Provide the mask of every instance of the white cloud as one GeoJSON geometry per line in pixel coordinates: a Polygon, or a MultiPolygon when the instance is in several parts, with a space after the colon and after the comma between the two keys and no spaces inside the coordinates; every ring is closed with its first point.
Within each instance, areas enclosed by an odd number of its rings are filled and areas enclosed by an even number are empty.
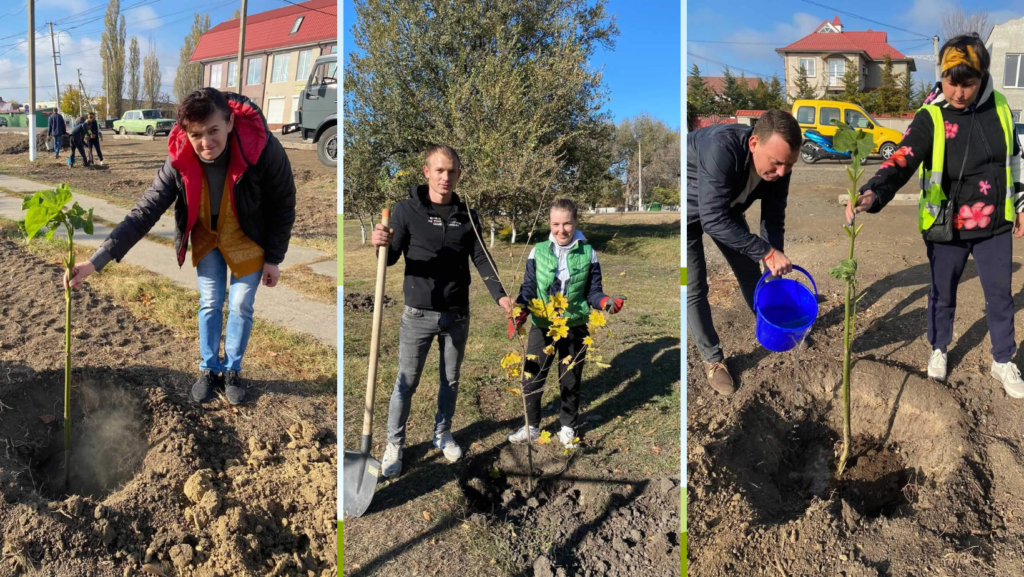
{"type": "MultiPolygon", "coordinates": [[[[99,53],[100,42],[98,38],[74,39],[62,34],[60,41],[61,62],[57,69],[59,82],[62,88],[70,84],[78,84],[78,69],[82,70],[82,80],[89,92],[98,92],[102,84],[102,65],[99,53]]],[[[26,42],[10,53],[8,58],[0,61],[0,88],[4,89],[1,95],[5,100],[17,100],[24,103],[29,99],[28,80],[28,55],[26,42]]],[[[50,48],[49,33],[36,37],[36,101],[54,100],[55,92],[53,76],[53,61],[50,48]]]]}
{"type": "Polygon", "coordinates": [[[731,42],[758,43],[766,43],[765,45],[747,44],[740,44],[730,45],[730,50],[741,56],[765,59],[766,53],[770,59],[778,59],[774,49],[783,47],[796,41],[813,32],[816,26],[826,19],[820,16],[802,12],[794,14],[789,22],[776,22],[769,31],[762,31],[746,28],[736,30],[725,39],[731,42]]]}
{"type": "Polygon", "coordinates": [[[144,6],[133,9],[126,14],[126,24],[129,36],[134,35],[135,30],[154,30],[163,26],[163,21],[152,7],[148,6],[144,6]]]}
{"type": "Polygon", "coordinates": [[[37,0],[36,5],[38,14],[39,9],[46,8],[55,8],[68,15],[79,13],[87,9],[87,0],[37,0]]]}

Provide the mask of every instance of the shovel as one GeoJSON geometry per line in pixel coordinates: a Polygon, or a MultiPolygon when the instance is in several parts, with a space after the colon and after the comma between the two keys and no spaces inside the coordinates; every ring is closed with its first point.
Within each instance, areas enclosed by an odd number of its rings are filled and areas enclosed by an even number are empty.
{"type": "MultiPolygon", "coordinates": [[[[365,398],[364,417],[360,451],[345,451],[343,465],[343,509],[346,516],[359,517],[363,515],[371,503],[381,469],[380,462],[370,455],[372,435],[373,411],[377,368],[388,250],[386,246],[377,249],[377,271],[366,394],[365,398]]],[[[381,223],[386,228],[389,222],[389,209],[383,209],[381,223]]]]}

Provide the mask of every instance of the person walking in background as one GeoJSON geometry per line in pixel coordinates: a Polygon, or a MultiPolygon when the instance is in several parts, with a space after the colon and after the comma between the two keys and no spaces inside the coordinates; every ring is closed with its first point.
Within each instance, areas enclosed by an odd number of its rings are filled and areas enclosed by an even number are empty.
{"type": "Polygon", "coordinates": [[[536,245],[529,254],[520,293],[516,301],[523,309],[514,321],[513,329],[518,329],[529,316],[531,321],[526,350],[527,355],[522,382],[526,401],[529,432],[526,425],[507,437],[510,442],[520,444],[540,438],[541,394],[553,361],[569,358],[571,364],[557,362],[558,383],[560,391],[560,430],[557,439],[568,449],[574,448],[577,435],[582,377],[586,347],[592,342],[588,326],[591,308],[618,314],[624,303],[624,298],[611,298],[603,292],[602,275],[597,253],[577,227],[577,207],[573,201],[564,198],[553,201],[549,211],[550,239],[536,245]],[[556,342],[548,333],[552,323],[529,312],[528,308],[532,299],[538,299],[546,305],[559,294],[565,305],[567,335],[556,342]]]}
{"type": "Polygon", "coordinates": [[[93,150],[95,150],[100,166],[104,166],[103,156],[100,145],[100,141],[102,140],[102,134],[99,129],[98,124],[95,118],[95,113],[91,112],[88,115],[86,122],[88,142],[90,156],[93,150]]]}
{"type": "Polygon", "coordinates": [[[989,74],[990,54],[977,33],[951,38],[940,50],[941,78],[912,122],[899,147],[860,191],[856,206],[846,206],[846,219],[849,223],[857,212],[879,213],[917,171],[921,187],[918,221],[930,264],[931,284],[927,306],[927,338],[932,350],[927,366],[928,376],[941,382],[947,378],[947,348],[953,338],[957,290],[969,256],[973,255],[982,287],[993,356],[990,372],[1011,398],[1024,398],[1024,381],[1013,359],[1016,349],[1012,286],[1013,237],[1024,238],[1024,186],[1021,178],[1023,162],[1010,107],[989,74]]]}
{"type": "Polygon", "coordinates": [[[768,110],[753,127],[732,124],[712,126],[687,134],[687,328],[706,364],[709,385],[719,394],[730,395],[735,392],[735,384],[725,364],[725,358],[712,319],[703,239],[706,233],[720,250],[736,277],[747,305],[752,311],[754,291],[761,276],[760,262],[764,263],[775,277],[792,271],[792,262],[783,252],[786,210],[791,172],[800,152],[802,134],[796,119],[785,110],[768,110]],[[761,201],[761,236],[751,233],[744,214],[757,199],[761,201]]]}
{"type": "Polygon", "coordinates": [[[48,125],[48,135],[53,138],[55,155],[55,158],[59,159],[64,137],[67,135],[66,122],[58,110],[49,116],[48,125]]]}
{"type": "Polygon", "coordinates": [[[70,134],[71,154],[68,160],[68,166],[73,167],[75,163],[76,150],[81,157],[82,161],[84,167],[90,166],[84,149],[86,138],[86,126],[84,121],[84,117],[79,116],[70,134]]]}

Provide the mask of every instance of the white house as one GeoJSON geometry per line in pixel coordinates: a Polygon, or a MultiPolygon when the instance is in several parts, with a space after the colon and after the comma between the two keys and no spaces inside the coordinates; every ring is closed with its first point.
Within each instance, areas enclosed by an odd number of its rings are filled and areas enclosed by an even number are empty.
{"type": "Polygon", "coordinates": [[[996,89],[1004,94],[1017,122],[1024,122],[1022,115],[1024,108],[1024,16],[995,26],[987,39],[986,44],[991,56],[990,70],[996,89]]]}

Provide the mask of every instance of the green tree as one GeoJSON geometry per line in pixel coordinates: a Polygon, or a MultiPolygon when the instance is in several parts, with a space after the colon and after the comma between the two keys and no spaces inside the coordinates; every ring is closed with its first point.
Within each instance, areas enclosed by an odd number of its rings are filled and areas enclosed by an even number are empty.
{"type": "Polygon", "coordinates": [[[652,191],[657,188],[678,190],[680,185],[681,134],[646,112],[634,117],[625,119],[616,127],[615,133],[616,145],[616,162],[613,169],[625,186],[624,194],[627,206],[637,206],[642,201],[643,205],[647,205],[653,200],[652,191]],[[639,193],[641,162],[643,191],[642,198],[639,193]]]}
{"type": "Polygon", "coordinates": [[[781,82],[779,79],[777,74],[774,74],[770,83],[769,84],[769,91],[771,95],[771,102],[775,105],[770,108],[787,109],[788,107],[788,100],[781,82]]]}
{"type": "Polygon", "coordinates": [[[143,77],[144,93],[146,97],[149,108],[156,108],[160,95],[160,87],[162,78],[158,60],[152,40],[149,47],[149,52],[145,58],[143,64],[143,77]]]}
{"type": "Polygon", "coordinates": [[[701,75],[699,68],[696,64],[692,64],[688,79],[687,100],[687,110],[688,116],[695,116],[717,114],[719,107],[717,96],[709,86],[701,75]]]}
{"type": "Polygon", "coordinates": [[[914,91],[913,96],[909,104],[910,111],[916,111],[922,107],[924,102],[934,86],[927,83],[923,80],[920,80],[919,83],[914,91]]]}
{"type": "Polygon", "coordinates": [[[763,79],[759,79],[757,85],[750,92],[750,109],[757,110],[786,109],[786,103],[782,91],[781,84],[775,75],[771,83],[766,83],[763,79]]]}
{"type": "MultiPolygon", "coordinates": [[[[416,0],[356,0],[353,42],[361,50],[350,53],[345,75],[345,137],[347,174],[349,148],[360,142],[373,143],[362,162],[369,163],[357,180],[346,175],[345,189],[357,195],[372,188],[373,165],[421,178],[422,150],[440,142],[457,148],[464,167],[458,192],[482,215],[498,215],[516,230],[533,224],[540,205],[557,193],[589,204],[602,193],[612,162],[610,114],[601,111],[608,99],[601,73],[588,65],[597,49],[613,49],[618,26],[606,13],[604,0],[586,4],[575,0],[497,0],[485,3],[464,1],[427,4],[416,0]]],[[[388,200],[378,192],[365,209],[376,214],[388,200]]]]}
{"type": "Polygon", "coordinates": [[[179,55],[179,63],[176,73],[173,90],[176,98],[179,103],[192,92],[203,87],[203,69],[201,64],[190,62],[193,53],[202,35],[210,29],[210,22],[209,15],[202,16],[196,13],[189,33],[184,39],[179,55]]]}
{"type": "Polygon", "coordinates": [[[124,17],[120,13],[120,0],[110,0],[104,18],[104,31],[102,35],[100,53],[102,61],[102,70],[106,100],[109,104],[109,110],[102,111],[114,117],[120,118],[122,111],[122,97],[124,93],[126,25],[124,17]]]}
{"type": "Polygon", "coordinates": [[[68,85],[61,90],[61,98],[59,104],[60,113],[76,116],[80,114],[88,108],[90,98],[82,93],[77,85],[68,85]]]}
{"type": "Polygon", "coordinates": [[[141,83],[141,61],[140,50],[137,38],[133,36],[129,46],[129,54],[127,70],[129,99],[130,99],[132,108],[138,108],[140,105],[141,83]]]}
{"type": "Polygon", "coordinates": [[[723,72],[723,88],[721,96],[720,114],[730,116],[734,114],[739,109],[750,109],[750,92],[744,75],[738,78],[731,73],[727,65],[723,72]]]}
{"type": "Polygon", "coordinates": [[[796,89],[795,99],[814,99],[818,97],[816,91],[810,84],[806,70],[802,65],[801,65],[796,68],[796,77],[794,80],[794,86],[796,89]]]}
{"type": "Polygon", "coordinates": [[[881,84],[877,91],[878,99],[876,110],[878,114],[899,114],[908,109],[909,103],[904,84],[899,75],[894,73],[892,60],[887,54],[884,59],[881,84]]]}

